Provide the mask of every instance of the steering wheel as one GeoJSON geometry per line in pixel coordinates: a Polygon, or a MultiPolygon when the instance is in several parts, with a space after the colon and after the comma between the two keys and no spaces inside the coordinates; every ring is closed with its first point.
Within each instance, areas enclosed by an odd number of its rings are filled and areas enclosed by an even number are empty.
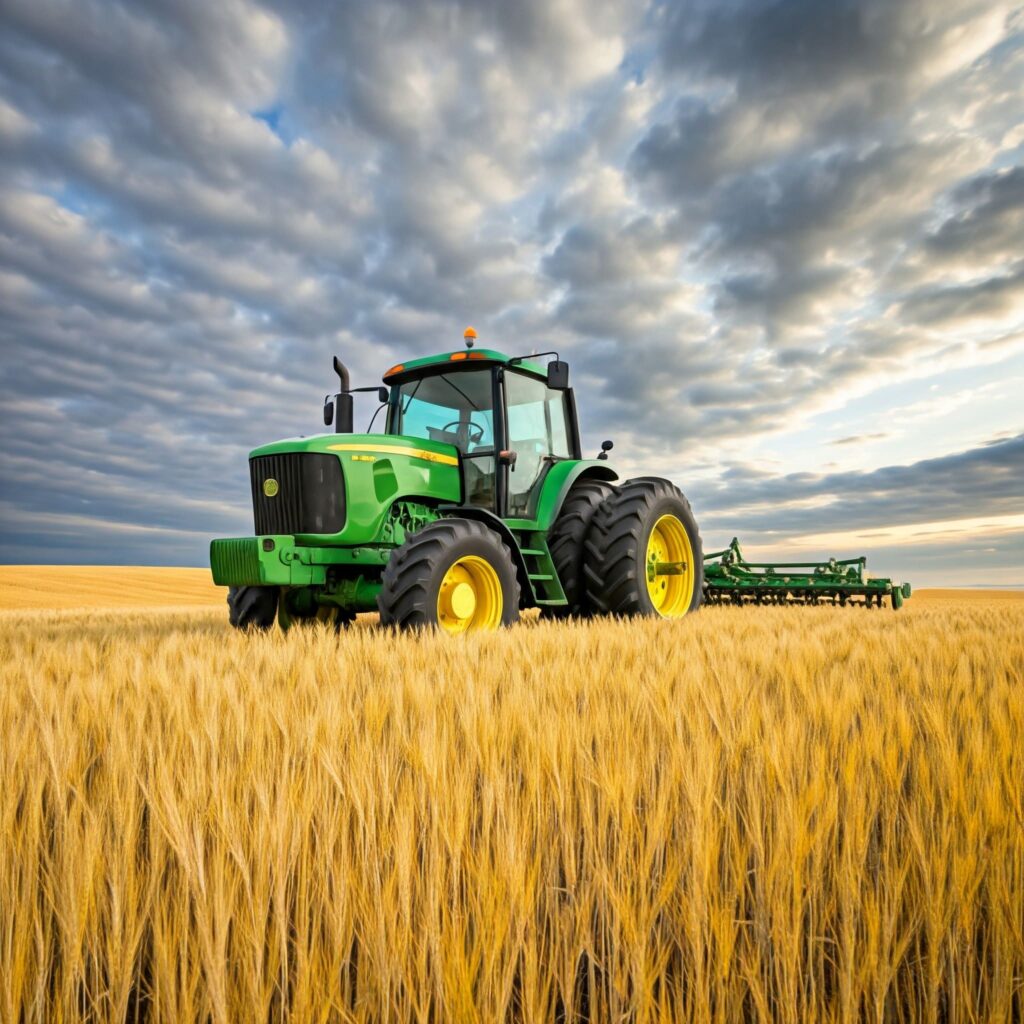
{"type": "Polygon", "coordinates": [[[467,429],[467,442],[470,444],[479,444],[484,436],[485,431],[484,427],[471,421],[464,425],[462,421],[453,421],[442,428],[442,432],[449,432],[449,428],[455,428],[455,433],[465,425],[467,429]],[[475,437],[472,431],[476,431],[475,437]]]}

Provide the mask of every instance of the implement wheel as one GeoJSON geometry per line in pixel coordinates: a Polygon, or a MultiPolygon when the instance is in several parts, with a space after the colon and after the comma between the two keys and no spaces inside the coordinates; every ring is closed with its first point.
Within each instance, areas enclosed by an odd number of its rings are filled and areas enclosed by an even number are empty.
{"type": "Polygon", "coordinates": [[[588,600],[597,608],[613,614],[676,618],[696,610],[701,602],[703,575],[702,545],[697,525],[686,497],[671,482],[658,478],[639,478],[628,481],[602,502],[594,516],[585,546],[584,575],[588,600]]]}
{"type": "Polygon", "coordinates": [[[230,624],[239,629],[269,630],[274,624],[277,612],[279,592],[277,587],[248,586],[230,587],[227,598],[230,624]]]}
{"type": "Polygon", "coordinates": [[[393,551],[383,577],[383,585],[378,601],[381,623],[402,628],[437,627],[451,634],[498,628],[517,622],[519,615],[520,588],[511,554],[499,535],[481,523],[473,520],[452,518],[435,521],[413,535],[393,551]]]}
{"type": "Polygon", "coordinates": [[[584,545],[594,514],[602,502],[615,491],[609,482],[591,479],[583,479],[574,484],[565,500],[548,536],[548,547],[568,602],[566,606],[546,607],[541,611],[544,616],[563,618],[570,616],[589,617],[596,610],[587,598],[583,575],[584,545]]]}

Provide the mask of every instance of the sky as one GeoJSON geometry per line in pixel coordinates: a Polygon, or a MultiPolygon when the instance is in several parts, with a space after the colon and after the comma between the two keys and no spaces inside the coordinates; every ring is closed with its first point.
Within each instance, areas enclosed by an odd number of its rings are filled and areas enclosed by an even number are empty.
{"type": "MultiPolygon", "coordinates": [[[[318,432],[334,353],[351,367],[354,385],[373,385],[393,362],[459,347],[464,326],[475,325],[483,345],[514,353],[556,349],[570,362],[587,453],[609,437],[622,475],[669,476],[690,496],[708,551],[738,535],[750,553],[774,558],[867,555],[869,570],[924,585],[1024,585],[1024,8],[1003,2],[763,0],[635,3],[630,0],[452,0],[254,3],[249,0],[3,0],[0,20],[0,562],[205,565],[209,538],[252,532],[246,453],[271,439],[318,432]]],[[[373,411],[357,403],[357,426],[373,411]]]]}

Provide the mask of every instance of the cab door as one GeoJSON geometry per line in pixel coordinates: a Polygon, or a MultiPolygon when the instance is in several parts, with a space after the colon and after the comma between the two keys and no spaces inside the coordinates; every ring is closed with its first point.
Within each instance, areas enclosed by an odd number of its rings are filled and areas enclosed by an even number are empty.
{"type": "Polygon", "coordinates": [[[566,392],[548,388],[545,380],[507,367],[503,373],[506,449],[515,456],[506,460],[508,464],[504,474],[505,514],[512,518],[533,518],[543,478],[556,461],[572,457],[566,392]]]}

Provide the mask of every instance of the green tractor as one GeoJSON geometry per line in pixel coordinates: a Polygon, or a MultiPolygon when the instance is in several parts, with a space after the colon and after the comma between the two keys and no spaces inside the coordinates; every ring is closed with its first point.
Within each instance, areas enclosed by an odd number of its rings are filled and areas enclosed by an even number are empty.
{"type": "Polygon", "coordinates": [[[535,356],[508,357],[500,352],[474,348],[475,331],[465,334],[466,349],[396,364],[383,375],[384,387],[351,389],[347,369],[335,358],[341,390],[325,400],[324,420],[335,432],[277,442],[255,449],[249,458],[256,536],[212,540],[210,554],[214,582],[228,587],[230,623],[242,630],[324,620],[341,626],[360,612],[379,611],[382,624],[403,628],[436,627],[455,634],[513,624],[523,609],[537,607],[546,615],[586,617],[598,613],[675,618],[698,608],[702,597],[703,561],[698,527],[685,496],[667,480],[646,476],[617,484],[605,441],[596,459],[583,459],[569,366],[557,357],[542,366],[535,356]],[[383,433],[353,434],[353,391],[378,392],[385,419],[383,433]]]}

